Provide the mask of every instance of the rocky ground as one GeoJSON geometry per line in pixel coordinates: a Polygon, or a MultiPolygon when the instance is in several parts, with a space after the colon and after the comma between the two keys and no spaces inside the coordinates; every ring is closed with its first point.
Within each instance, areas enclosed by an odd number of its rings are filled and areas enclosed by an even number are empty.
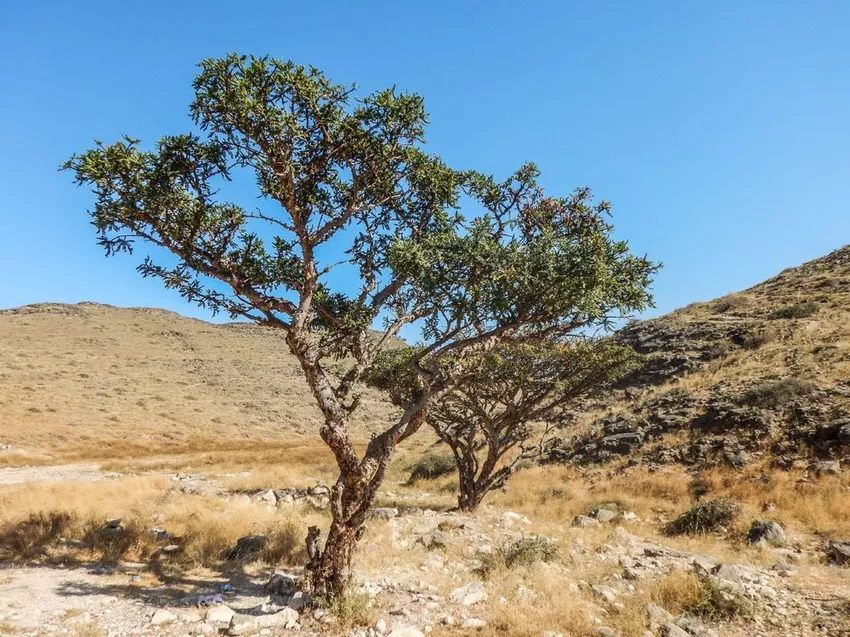
{"type": "MultiPolygon", "coordinates": [[[[434,495],[424,491],[384,494],[394,505],[377,509],[361,546],[352,609],[322,607],[299,589],[300,568],[281,571],[246,559],[227,571],[200,568],[165,576],[151,563],[83,561],[75,552],[81,542],[71,537],[58,540],[50,550],[50,558],[27,564],[7,564],[0,572],[0,634],[97,636],[226,634],[231,635],[330,635],[412,637],[433,634],[645,635],[701,636],[724,635],[850,635],[850,578],[838,552],[832,565],[824,563],[823,548],[803,538],[787,537],[781,526],[750,549],[733,553],[681,549],[681,543],[645,536],[652,523],[615,504],[599,506],[562,523],[534,519],[524,514],[487,507],[477,516],[428,506],[434,495]],[[734,605],[739,615],[727,619],[676,612],[677,589],[695,582],[718,597],[709,603],[734,605]]],[[[204,475],[171,476],[190,493],[245,501],[258,510],[323,506],[323,488],[228,492],[204,475]]],[[[237,543],[247,558],[258,537],[249,536],[237,543]]],[[[168,519],[157,519],[156,532],[167,535],[168,519]]],[[[119,528],[122,522],[114,520],[104,526],[119,528]]],[[[41,477],[57,474],[42,468],[41,477]]]]}

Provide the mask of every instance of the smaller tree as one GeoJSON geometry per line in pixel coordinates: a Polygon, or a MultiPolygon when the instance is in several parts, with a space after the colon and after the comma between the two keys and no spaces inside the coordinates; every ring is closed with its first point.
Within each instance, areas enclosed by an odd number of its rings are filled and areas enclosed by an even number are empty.
{"type": "MultiPolygon", "coordinates": [[[[541,340],[503,344],[462,362],[464,382],[432,404],[428,414],[428,421],[440,440],[451,449],[459,475],[458,507],[465,511],[475,510],[489,492],[504,486],[521,461],[539,457],[553,427],[552,422],[566,405],[603,384],[612,381],[636,365],[640,357],[630,348],[616,345],[605,340],[576,337],[564,343],[541,340]]],[[[369,379],[372,385],[388,390],[394,402],[404,405],[415,399],[417,389],[408,362],[417,352],[417,347],[385,352],[369,379]]],[[[459,361],[443,359],[442,364],[457,366],[459,361]]]]}

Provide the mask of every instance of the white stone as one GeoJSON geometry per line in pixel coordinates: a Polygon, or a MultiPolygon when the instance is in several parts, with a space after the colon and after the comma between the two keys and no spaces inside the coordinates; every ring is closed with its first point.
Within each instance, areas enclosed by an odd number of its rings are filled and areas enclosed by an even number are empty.
{"type": "Polygon", "coordinates": [[[466,606],[470,606],[488,599],[488,595],[484,589],[483,585],[479,582],[470,582],[469,584],[455,589],[451,592],[449,597],[452,602],[466,606]]]}
{"type": "Polygon", "coordinates": [[[486,625],[486,621],[481,619],[475,618],[465,618],[461,625],[461,629],[472,629],[479,630],[483,629],[486,625]]]}
{"type": "Polygon", "coordinates": [[[151,619],[151,625],[162,625],[170,623],[176,621],[177,619],[176,615],[166,609],[157,609],[151,619]]]}

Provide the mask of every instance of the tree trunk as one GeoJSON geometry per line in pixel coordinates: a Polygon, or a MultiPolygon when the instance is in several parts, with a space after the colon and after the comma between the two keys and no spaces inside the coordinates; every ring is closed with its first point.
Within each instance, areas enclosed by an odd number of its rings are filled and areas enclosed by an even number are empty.
{"type": "Polygon", "coordinates": [[[470,481],[468,486],[464,488],[465,481],[461,481],[461,486],[458,498],[458,507],[461,511],[468,512],[474,511],[480,504],[487,492],[479,491],[474,481],[470,481]]]}
{"type": "Polygon", "coordinates": [[[361,526],[357,529],[352,529],[343,522],[333,520],[323,549],[315,561],[312,573],[312,591],[315,596],[328,599],[336,598],[343,594],[350,581],[352,562],[357,540],[360,534],[361,526]]]}

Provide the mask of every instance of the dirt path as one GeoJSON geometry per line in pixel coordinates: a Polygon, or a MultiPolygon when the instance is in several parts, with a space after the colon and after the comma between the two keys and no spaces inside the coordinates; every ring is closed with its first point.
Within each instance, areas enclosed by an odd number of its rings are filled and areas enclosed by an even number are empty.
{"type": "Polygon", "coordinates": [[[113,474],[101,470],[99,465],[92,463],[86,464],[74,464],[47,466],[41,466],[0,469],[0,486],[31,483],[43,483],[77,481],[96,481],[113,474]]]}

